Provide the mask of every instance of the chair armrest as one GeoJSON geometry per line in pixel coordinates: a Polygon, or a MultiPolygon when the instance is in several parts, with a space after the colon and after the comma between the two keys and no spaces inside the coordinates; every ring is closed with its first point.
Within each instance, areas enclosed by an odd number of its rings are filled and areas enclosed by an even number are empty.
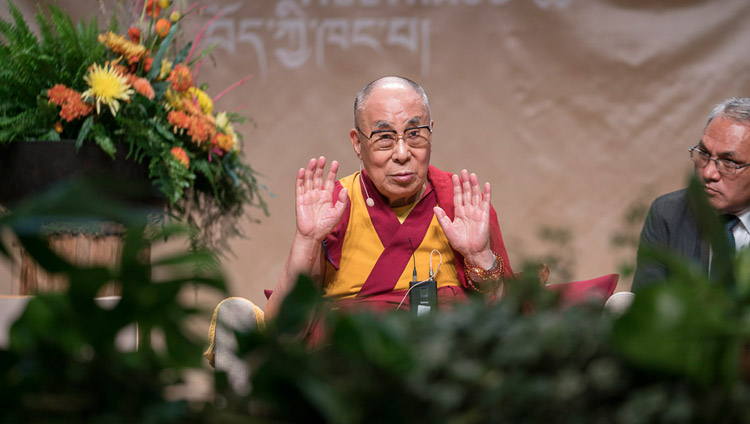
{"type": "Polygon", "coordinates": [[[257,331],[263,328],[264,324],[263,320],[264,316],[263,311],[247,299],[233,297],[224,300],[216,307],[209,332],[209,347],[204,354],[217,371],[222,371],[226,373],[229,385],[237,394],[242,395],[249,393],[250,389],[249,383],[250,369],[248,362],[243,358],[237,356],[238,343],[234,332],[244,332],[257,331]]]}
{"type": "Polygon", "coordinates": [[[609,297],[604,306],[605,310],[617,315],[621,315],[625,313],[630,307],[635,298],[635,294],[631,292],[627,291],[621,291],[613,294],[609,297]]]}

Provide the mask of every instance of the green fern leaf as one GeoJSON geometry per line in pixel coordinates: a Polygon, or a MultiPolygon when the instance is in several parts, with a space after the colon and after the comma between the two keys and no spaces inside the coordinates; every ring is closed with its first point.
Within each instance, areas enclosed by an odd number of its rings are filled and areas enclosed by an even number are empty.
{"type": "Polygon", "coordinates": [[[112,141],[108,136],[101,134],[97,134],[93,137],[95,141],[102,149],[106,153],[113,159],[114,159],[116,151],[116,147],[112,141]]]}

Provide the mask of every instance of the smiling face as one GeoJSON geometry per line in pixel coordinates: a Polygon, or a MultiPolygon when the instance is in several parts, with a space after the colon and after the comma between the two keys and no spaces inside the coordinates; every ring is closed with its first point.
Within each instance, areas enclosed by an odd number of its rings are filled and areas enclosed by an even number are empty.
{"type": "MultiPolygon", "coordinates": [[[[431,143],[421,147],[410,147],[400,136],[392,150],[375,150],[370,141],[355,128],[350,131],[350,138],[356,154],[362,162],[368,175],[380,193],[388,198],[390,205],[394,207],[410,203],[423,192],[426,183],[431,151],[431,143]]],[[[429,115],[429,111],[421,95],[403,81],[388,81],[376,86],[365,99],[357,120],[357,124],[362,132],[368,136],[375,130],[394,130],[401,135],[405,129],[423,125],[432,125],[429,115]]]]}
{"type": "MultiPolygon", "coordinates": [[[[750,167],[738,169],[734,175],[722,175],[717,171],[715,162],[711,160],[704,168],[696,167],[695,172],[703,183],[710,205],[722,213],[737,214],[750,207],[750,167]]],[[[733,161],[740,165],[750,162],[750,124],[737,121],[719,114],[707,125],[698,148],[707,153],[713,158],[726,159],[733,161]]]]}

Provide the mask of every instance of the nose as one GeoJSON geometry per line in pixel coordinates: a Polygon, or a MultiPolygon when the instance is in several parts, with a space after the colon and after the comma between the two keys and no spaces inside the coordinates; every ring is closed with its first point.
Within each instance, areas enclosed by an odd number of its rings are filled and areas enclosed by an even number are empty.
{"type": "Polygon", "coordinates": [[[410,159],[411,155],[408,145],[404,139],[402,135],[398,135],[397,138],[396,143],[393,149],[392,158],[395,162],[400,163],[405,163],[410,159]]]}
{"type": "Polygon", "coordinates": [[[721,174],[719,173],[714,160],[709,160],[708,164],[700,171],[701,178],[705,181],[719,181],[721,174]]]}

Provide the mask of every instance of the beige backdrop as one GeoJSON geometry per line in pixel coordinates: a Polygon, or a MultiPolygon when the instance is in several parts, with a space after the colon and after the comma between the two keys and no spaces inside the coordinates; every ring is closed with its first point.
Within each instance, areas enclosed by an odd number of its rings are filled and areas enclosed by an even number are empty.
{"type": "MultiPolygon", "coordinates": [[[[551,280],[584,279],[618,271],[620,262],[633,260],[634,250],[613,247],[612,238],[620,232],[639,232],[642,218],[628,226],[625,217],[631,206],[647,204],[658,194],[681,188],[690,169],[687,149],[698,142],[709,108],[726,97],[749,95],[750,2],[743,0],[259,0],[207,2],[203,14],[186,27],[190,39],[217,13],[223,13],[205,33],[200,46],[218,43],[214,51],[215,67],[209,60],[201,65],[197,80],[208,82],[212,96],[249,73],[253,78],[218,101],[217,109],[241,110],[256,123],[242,126],[247,159],[263,175],[271,214],[258,225],[247,225],[249,239],[232,242],[235,257],[224,261],[232,293],[265,304],[262,289],[273,286],[286,257],[294,230],[293,186],[296,170],[316,155],[341,161],[341,177],[359,168],[348,139],[354,94],[367,82],[387,74],[403,75],[421,83],[430,97],[435,127],[432,163],[448,171],[467,168],[492,184],[493,198],[513,266],[520,267],[521,259],[554,255],[562,260],[554,266],[551,280]]],[[[84,0],[57,0],[58,4],[80,17],[92,12],[107,14],[124,2],[84,0]]],[[[34,10],[35,1],[16,1],[27,13],[34,10]]],[[[0,282],[8,282],[8,264],[0,267],[0,282]]],[[[628,289],[631,280],[624,279],[619,289],[628,289]]],[[[11,289],[7,283],[0,290],[7,294],[11,289]]]]}

